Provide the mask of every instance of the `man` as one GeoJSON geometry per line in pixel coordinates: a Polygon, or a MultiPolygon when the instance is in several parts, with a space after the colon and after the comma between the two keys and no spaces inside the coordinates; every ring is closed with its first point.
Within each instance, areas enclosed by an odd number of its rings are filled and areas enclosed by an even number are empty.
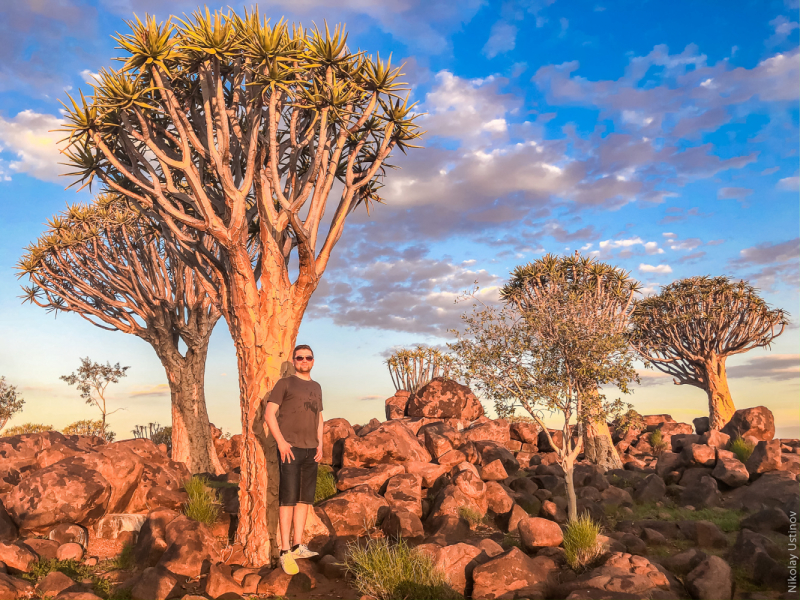
{"type": "Polygon", "coordinates": [[[279,521],[281,542],[280,565],[287,574],[293,575],[299,572],[295,559],[316,556],[302,541],[309,505],[314,503],[318,465],[323,455],[322,441],[323,423],[321,386],[310,378],[314,360],[313,352],[308,345],[297,345],[294,350],[292,360],[296,374],[279,379],[269,396],[265,412],[265,421],[277,444],[280,462],[279,511],[279,521]],[[292,527],[294,532],[294,544],[290,543],[292,527]]]}

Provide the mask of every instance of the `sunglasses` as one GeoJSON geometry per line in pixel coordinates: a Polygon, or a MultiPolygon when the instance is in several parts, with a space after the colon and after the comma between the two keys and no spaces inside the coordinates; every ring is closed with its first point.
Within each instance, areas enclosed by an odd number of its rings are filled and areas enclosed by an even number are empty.
{"type": "Polygon", "coordinates": [[[315,357],[311,356],[296,356],[294,360],[299,361],[313,361],[315,357]]]}

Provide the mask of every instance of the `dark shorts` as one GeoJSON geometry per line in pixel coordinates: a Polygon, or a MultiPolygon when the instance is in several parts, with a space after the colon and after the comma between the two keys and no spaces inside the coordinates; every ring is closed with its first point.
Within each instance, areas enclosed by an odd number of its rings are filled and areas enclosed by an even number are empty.
{"type": "Polygon", "coordinates": [[[280,461],[280,455],[278,451],[278,458],[280,465],[279,506],[293,506],[299,503],[306,504],[314,504],[318,464],[314,459],[317,448],[302,448],[292,447],[292,452],[295,460],[288,459],[286,463],[280,461]]]}

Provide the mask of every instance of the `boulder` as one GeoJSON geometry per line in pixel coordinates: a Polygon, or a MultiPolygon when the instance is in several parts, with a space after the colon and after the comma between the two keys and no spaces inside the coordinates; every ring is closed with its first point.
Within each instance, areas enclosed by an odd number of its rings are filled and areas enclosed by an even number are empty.
{"type": "Polygon", "coordinates": [[[6,508],[21,532],[46,534],[53,526],[61,523],[92,524],[105,513],[111,494],[111,487],[107,480],[97,471],[78,464],[62,461],[34,472],[24,478],[5,498],[6,508]]]}
{"type": "Polygon", "coordinates": [[[770,440],[768,441],[759,441],[745,465],[751,476],[772,471],[778,471],[782,470],[781,445],[780,440],[770,440]]]}
{"type": "Polygon", "coordinates": [[[425,541],[441,546],[445,545],[458,543],[468,537],[471,532],[469,523],[463,518],[456,516],[446,515],[430,518],[426,523],[426,529],[429,534],[425,541]]]}
{"type": "Polygon", "coordinates": [[[9,575],[5,573],[0,572],[0,598],[12,600],[19,598],[28,598],[32,597],[34,593],[34,589],[33,585],[26,581],[9,575]]]}
{"type": "Polygon", "coordinates": [[[511,600],[519,598],[543,598],[550,581],[555,577],[558,571],[558,566],[552,559],[544,556],[529,557],[518,548],[514,547],[507,551],[474,568],[472,575],[473,583],[472,596],[473,600],[511,600]]]}
{"type": "Polygon", "coordinates": [[[451,449],[451,450],[440,456],[436,459],[439,465],[448,470],[452,469],[456,465],[467,461],[467,456],[459,450],[451,449]]]}
{"type": "Polygon", "coordinates": [[[149,489],[145,497],[145,505],[148,510],[152,510],[156,508],[167,508],[178,511],[182,510],[184,506],[188,501],[188,494],[182,490],[170,489],[159,486],[154,486],[149,489]]]}
{"type": "Polygon", "coordinates": [[[716,548],[720,549],[728,547],[728,543],[726,535],[721,531],[717,525],[709,521],[702,520],[692,522],[692,536],[687,536],[694,540],[698,547],[703,548],[716,548]]]}
{"type": "Polygon", "coordinates": [[[84,548],[78,543],[71,542],[58,546],[55,558],[60,561],[69,560],[73,560],[78,561],[82,560],[84,553],[84,548]]]}
{"type": "Polygon", "coordinates": [[[454,476],[452,484],[445,487],[437,494],[431,516],[436,517],[448,515],[453,516],[459,516],[461,509],[466,508],[473,510],[482,517],[486,514],[488,507],[486,496],[486,485],[472,470],[464,470],[459,472],[454,476]]]}
{"type": "Polygon", "coordinates": [[[155,509],[148,514],[145,522],[141,527],[134,550],[134,560],[139,567],[151,567],[157,564],[167,547],[166,534],[166,526],[180,515],[176,512],[168,509],[155,509]]]}
{"type": "Polygon", "coordinates": [[[721,497],[716,480],[710,476],[704,475],[698,481],[686,486],[680,495],[680,504],[683,506],[692,506],[697,509],[704,508],[710,508],[720,506],[721,502],[721,497]]]}
{"type": "Polygon", "coordinates": [[[365,485],[371,488],[374,492],[379,493],[381,489],[388,479],[405,472],[403,466],[395,464],[380,464],[370,468],[346,467],[339,470],[336,477],[337,481],[337,490],[344,491],[359,486],[365,485]]]}
{"type": "Polygon", "coordinates": [[[134,492],[128,505],[118,512],[129,513],[146,513],[153,509],[152,503],[159,497],[160,492],[150,493],[152,489],[157,487],[176,492],[182,491],[184,483],[191,478],[191,474],[185,464],[170,460],[151,440],[141,439],[126,440],[115,444],[129,449],[143,459],[143,468],[139,483],[134,492]]]}
{"type": "Polygon", "coordinates": [[[662,565],[671,572],[682,577],[686,575],[700,564],[707,556],[707,554],[695,548],[691,548],[687,550],[666,558],[662,560],[662,565]]]}
{"type": "Polygon", "coordinates": [[[561,527],[556,523],[548,519],[536,517],[529,517],[520,521],[518,525],[518,530],[523,548],[528,551],[533,551],[543,547],[556,546],[560,546],[563,541],[563,533],[561,527]]]}
{"type": "Polygon", "coordinates": [[[716,462],[716,453],[715,448],[708,445],[700,444],[691,444],[684,447],[681,454],[684,464],[696,464],[705,467],[714,467],[716,462]]]}
{"type": "Polygon", "coordinates": [[[718,430],[711,430],[702,434],[700,438],[699,443],[715,448],[726,449],[730,441],[730,436],[718,430]]]}
{"type": "Polygon", "coordinates": [[[511,439],[520,441],[525,444],[537,445],[540,429],[539,425],[533,421],[517,421],[510,424],[510,435],[511,439]]]}
{"type": "Polygon", "coordinates": [[[508,476],[508,474],[505,469],[501,460],[496,458],[495,460],[481,467],[479,472],[482,480],[488,482],[493,482],[505,480],[508,476]]]}
{"type": "Polygon", "coordinates": [[[406,414],[406,409],[411,393],[406,390],[398,390],[395,395],[386,399],[385,404],[385,415],[387,420],[403,418],[406,414]]]}
{"type": "Polygon", "coordinates": [[[714,555],[709,555],[703,561],[686,576],[685,586],[695,600],[728,600],[732,599],[733,587],[732,572],[730,566],[721,558],[714,555]]]}
{"type": "Polygon", "coordinates": [[[425,447],[433,458],[437,458],[445,454],[453,449],[453,443],[446,437],[426,428],[424,434],[420,435],[418,433],[418,438],[422,438],[421,442],[425,447]]]}
{"type": "Polygon", "coordinates": [[[204,524],[180,515],[170,521],[165,530],[165,539],[167,547],[156,566],[162,567],[178,575],[195,578],[207,571],[209,566],[220,561],[221,557],[221,550],[210,529],[204,524]]]}
{"type": "Polygon", "coordinates": [[[54,598],[67,589],[76,585],[76,582],[65,574],[58,571],[52,571],[39,581],[35,588],[36,594],[42,598],[54,598]]]}
{"type": "Polygon", "coordinates": [[[782,559],[782,549],[774,542],[762,534],[746,529],[741,529],[729,552],[728,557],[732,564],[742,567],[748,575],[752,575],[755,571],[758,555],[762,553],[774,559],[782,559]]]}
{"type": "Polygon", "coordinates": [[[8,543],[0,542],[0,562],[6,565],[9,569],[19,572],[28,572],[32,564],[38,560],[38,557],[34,551],[26,545],[19,543],[8,543]]]}
{"type": "Polygon", "coordinates": [[[637,485],[633,494],[634,500],[641,503],[651,503],[663,500],[666,494],[666,484],[662,478],[655,474],[651,474],[646,477],[637,485]]]}
{"type": "Polygon", "coordinates": [[[503,445],[494,441],[475,441],[474,445],[480,456],[480,460],[481,464],[486,465],[496,460],[500,460],[506,472],[510,475],[516,474],[519,469],[519,464],[512,453],[503,445]]]}
{"type": "Polygon", "coordinates": [[[377,494],[368,486],[358,486],[336,495],[322,502],[319,506],[327,516],[330,521],[336,535],[341,536],[358,536],[363,534],[365,529],[380,520],[379,513],[382,509],[388,511],[389,506],[386,500],[377,494]]]}
{"type": "MultiPolygon", "coordinates": [[[[540,431],[538,436],[537,445],[540,452],[553,452],[555,451],[550,442],[547,435],[544,431],[540,431]]],[[[563,440],[563,432],[559,430],[548,430],[548,432],[552,438],[556,446],[561,447],[563,440]]]]}
{"type": "Polygon", "coordinates": [[[88,546],[88,532],[85,527],[70,523],[62,523],[51,529],[48,535],[48,539],[54,540],[60,544],[64,544],[73,542],[80,544],[85,550],[88,546]]]}
{"type": "Polygon", "coordinates": [[[221,564],[219,565],[211,565],[205,583],[205,594],[211,598],[216,599],[228,594],[242,595],[244,591],[241,585],[233,578],[230,565],[221,564]]]}
{"type": "Polygon", "coordinates": [[[507,513],[513,509],[514,501],[509,494],[506,488],[496,481],[489,481],[486,485],[486,496],[488,509],[498,515],[507,513]]]}
{"type": "Polygon", "coordinates": [[[122,512],[129,503],[137,487],[144,468],[143,459],[122,443],[113,443],[96,448],[95,451],[68,458],[64,462],[83,466],[101,474],[111,487],[111,492],[106,511],[113,513],[122,512]]]}
{"type": "Polygon", "coordinates": [[[419,517],[422,517],[422,478],[418,475],[411,473],[403,473],[390,478],[387,482],[384,494],[384,498],[393,509],[405,509],[419,517]]]}
{"type": "Polygon", "coordinates": [[[407,473],[418,475],[421,479],[423,488],[431,488],[437,480],[448,472],[449,468],[445,465],[440,465],[417,461],[407,461],[405,465],[407,473]]]}
{"type": "Polygon", "coordinates": [[[421,446],[416,437],[403,423],[397,420],[392,420],[384,423],[376,430],[363,437],[349,437],[344,441],[343,466],[348,467],[367,467],[387,463],[403,463],[407,461],[415,461],[430,462],[431,457],[427,450],[421,446]]]}
{"type": "Polygon", "coordinates": [[[726,508],[735,509],[745,509],[749,511],[757,511],[764,507],[772,506],[784,509],[788,513],[789,507],[797,512],[800,501],[797,478],[793,475],[784,471],[766,472],[748,485],[740,487],[727,494],[725,504],[726,508]]]}
{"type": "Polygon", "coordinates": [[[693,419],[693,423],[696,435],[702,435],[707,432],[710,428],[709,417],[700,417],[693,419]]]}
{"type": "Polygon", "coordinates": [[[789,535],[790,523],[790,519],[783,510],[776,507],[767,507],[742,519],[739,526],[743,529],[747,529],[758,532],[765,532],[774,531],[785,535],[789,535]]]}
{"type": "Polygon", "coordinates": [[[165,600],[177,596],[176,592],[180,592],[180,587],[178,579],[175,574],[164,568],[160,567],[148,567],[143,572],[131,590],[131,596],[132,600],[165,600]]]}
{"type": "Polygon", "coordinates": [[[55,430],[42,433],[0,437],[0,494],[7,493],[18,484],[23,476],[51,465],[66,457],[86,452],[88,448],[82,447],[74,440],[68,438],[55,430]]]}
{"type": "Polygon", "coordinates": [[[719,458],[712,472],[712,476],[718,481],[731,488],[735,488],[745,485],[749,480],[750,475],[744,464],[736,458],[719,458]]]}
{"type": "Polygon", "coordinates": [[[39,558],[49,560],[56,559],[59,546],[58,542],[52,540],[39,538],[30,538],[22,540],[23,543],[30,548],[37,554],[39,558]]]}
{"type": "Polygon", "coordinates": [[[670,590],[669,578],[645,557],[632,555],[628,553],[615,552],[608,555],[604,564],[584,574],[573,580],[558,586],[557,597],[582,598],[637,599],[655,597],[670,598],[664,594],[670,590]],[[585,594],[578,595],[581,590],[585,594]]]}
{"type": "Polygon", "coordinates": [[[257,586],[257,594],[265,596],[296,597],[301,594],[305,594],[317,586],[318,573],[313,563],[307,560],[296,561],[300,570],[295,576],[286,575],[281,568],[274,569],[263,575],[257,586]]]}
{"type": "Polygon", "coordinates": [[[480,564],[484,563],[488,558],[481,549],[466,543],[458,543],[438,548],[431,552],[435,565],[447,574],[449,587],[463,596],[467,596],[467,589],[471,588],[473,570],[480,564]]]}
{"type": "Polygon", "coordinates": [[[396,539],[402,539],[414,542],[422,541],[424,534],[424,529],[420,517],[416,514],[402,508],[392,508],[383,520],[381,524],[381,529],[386,536],[396,539]]]}
{"type": "Polygon", "coordinates": [[[465,439],[473,442],[486,441],[492,441],[502,445],[507,444],[510,440],[510,428],[508,422],[502,419],[488,420],[476,423],[465,429],[463,432],[465,439]]]}
{"type": "Polygon", "coordinates": [[[358,437],[363,437],[372,432],[376,430],[380,427],[381,423],[378,419],[373,418],[365,425],[360,427],[356,433],[358,437]]]}
{"type": "Polygon", "coordinates": [[[740,409],[736,411],[731,419],[721,430],[722,433],[726,434],[732,438],[741,437],[753,437],[762,441],[768,441],[773,439],[775,434],[774,418],[772,412],[764,406],[751,407],[753,408],[740,409]]]}
{"type": "Polygon", "coordinates": [[[102,539],[116,539],[124,532],[139,532],[147,519],[147,515],[141,514],[107,514],[99,519],[94,528],[96,537],[102,539]]]}
{"type": "Polygon", "coordinates": [[[667,477],[668,474],[679,469],[683,464],[683,459],[681,454],[667,451],[663,451],[657,458],[657,461],[655,469],[657,475],[663,479],[667,477]]]}
{"type": "Polygon", "coordinates": [[[0,500],[0,542],[7,542],[14,541],[18,536],[18,532],[17,527],[6,510],[1,499],[0,500]]]}
{"type": "Polygon", "coordinates": [[[610,487],[601,492],[601,503],[605,506],[622,506],[631,507],[633,504],[633,500],[629,492],[625,489],[614,486],[608,486],[610,487]]]}
{"type": "Polygon", "coordinates": [[[427,417],[463,419],[472,421],[484,415],[483,407],[477,398],[468,387],[462,385],[451,379],[436,377],[411,396],[408,402],[406,411],[409,417],[427,417]]]}

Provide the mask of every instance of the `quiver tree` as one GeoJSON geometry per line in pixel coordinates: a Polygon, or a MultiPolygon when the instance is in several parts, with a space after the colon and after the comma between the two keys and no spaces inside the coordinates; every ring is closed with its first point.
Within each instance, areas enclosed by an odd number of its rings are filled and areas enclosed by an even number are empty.
{"type": "Polygon", "coordinates": [[[637,301],[633,315],[632,344],[648,364],[672,376],[676,385],[690,385],[706,390],[709,406],[709,420],[711,429],[720,429],[732,418],[735,408],[728,385],[725,365],[727,357],[759,347],[769,347],[774,338],[780,335],[788,323],[787,313],[780,309],[772,309],[746,281],[734,281],[727,277],[713,277],[703,276],[679,280],[663,287],[659,294],[637,301]]]}
{"type": "Polygon", "coordinates": [[[5,376],[0,376],[0,430],[1,432],[10,419],[16,414],[21,411],[24,404],[24,400],[17,390],[16,386],[10,384],[6,382],[5,376]]]}
{"type": "Polygon", "coordinates": [[[606,403],[600,386],[611,384],[628,394],[628,383],[637,378],[626,336],[635,297],[640,285],[621,269],[588,257],[582,257],[577,252],[572,256],[559,257],[550,255],[515,269],[509,281],[501,290],[502,300],[516,307],[522,317],[535,327],[538,343],[559,352],[571,379],[578,388],[574,391],[581,400],[581,408],[577,414],[584,441],[584,451],[586,458],[605,469],[622,468],[623,464],[613,444],[608,425],[609,412],[614,408],[618,413],[621,405],[606,403]]]}
{"type": "Polygon", "coordinates": [[[386,363],[396,390],[406,390],[413,393],[436,377],[448,377],[453,361],[451,357],[434,348],[419,345],[412,349],[401,349],[388,358],[386,363]]]}
{"type": "MultiPolygon", "coordinates": [[[[170,242],[189,259],[212,270],[205,282],[208,292],[217,294],[237,352],[243,434],[238,535],[246,559],[255,564],[267,563],[270,553],[267,513],[269,470],[276,474],[277,461],[263,433],[263,401],[279,377],[282,363],[290,359],[303,314],[344,228],[346,217],[359,205],[377,202],[386,160],[395,147],[405,149],[418,135],[408,102],[398,98],[400,70],[386,61],[348,50],[344,28],[308,30],[262,20],[257,11],[240,16],[232,12],[210,14],[206,8],[175,24],[149,18],[129,23],[132,32],[115,37],[125,55],[121,71],[102,69],[92,98],[72,101],[66,112],[68,139],[66,154],[78,180],[87,186],[95,175],[109,187],[133,201],[169,235],[170,242]],[[219,255],[204,248],[204,235],[214,239],[219,255]],[[257,250],[247,242],[252,232],[257,250]]],[[[277,512],[277,499],[270,494],[270,513],[277,512]]]]}
{"type": "Polygon", "coordinates": [[[201,277],[181,259],[178,252],[165,241],[158,228],[115,194],[103,194],[90,206],[76,205],[50,220],[48,230],[36,243],[29,246],[18,267],[22,275],[27,275],[32,285],[24,287],[26,300],[52,311],[74,312],[100,328],[137,335],[153,347],[165,369],[170,388],[173,426],[173,459],[185,463],[192,472],[223,473],[211,434],[204,393],[205,364],[210,336],[220,314],[200,282],[201,277]]]}

